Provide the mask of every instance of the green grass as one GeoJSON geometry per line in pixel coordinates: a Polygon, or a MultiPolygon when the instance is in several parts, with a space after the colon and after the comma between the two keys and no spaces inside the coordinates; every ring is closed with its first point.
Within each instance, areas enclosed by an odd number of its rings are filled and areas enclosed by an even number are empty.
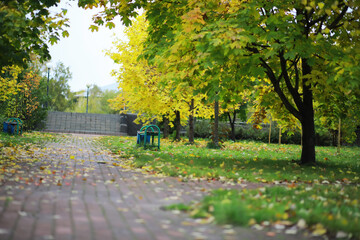
{"type": "Polygon", "coordinates": [[[360,147],[343,147],[340,154],[336,154],[336,148],[332,147],[316,147],[317,166],[302,166],[297,163],[301,153],[301,147],[297,145],[287,145],[267,144],[255,142],[225,142],[223,149],[210,149],[206,148],[206,141],[199,141],[194,145],[186,145],[185,142],[172,142],[168,140],[161,140],[161,151],[149,150],[145,150],[141,147],[136,147],[136,139],[132,137],[103,137],[100,141],[113,152],[125,159],[132,157],[131,166],[141,168],[151,173],[157,173],[191,179],[194,178],[199,178],[228,180],[236,182],[241,182],[245,180],[254,182],[273,183],[289,182],[302,183],[338,183],[342,182],[349,183],[360,183],[360,161],[358,161],[360,154],[360,147]]]}
{"type": "Polygon", "coordinates": [[[316,231],[320,223],[329,235],[335,236],[337,232],[341,231],[350,234],[356,238],[360,238],[360,210],[359,206],[360,192],[358,186],[326,185],[315,185],[313,186],[303,185],[295,187],[270,187],[247,191],[245,188],[243,191],[231,190],[220,190],[214,191],[211,195],[204,198],[200,203],[188,206],[182,204],[178,205],[172,205],[167,209],[176,209],[190,212],[193,217],[205,217],[214,216],[217,223],[222,224],[247,225],[261,224],[265,222],[283,224],[285,221],[287,225],[296,224],[301,219],[305,220],[309,230],[316,231]]]}

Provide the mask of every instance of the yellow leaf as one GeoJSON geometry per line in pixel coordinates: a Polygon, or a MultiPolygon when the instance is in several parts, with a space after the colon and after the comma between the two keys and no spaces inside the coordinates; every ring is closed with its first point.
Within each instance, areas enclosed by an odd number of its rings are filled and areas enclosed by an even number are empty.
{"type": "Polygon", "coordinates": [[[327,231],[322,224],[318,223],[319,224],[316,224],[314,229],[312,233],[314,237],[315,236],[320,236],[324,235],[327,231]]]}
{"type": "Polygon", "coordinates": [[[75,159],[75,156],[71,155],[73,156],[70,156],[70,159],[75,159]]]}
{"type": "Polygon", "coordinates": [[[330,32],[331,31],[327,28],[326,27],[323,31],[325,34],[329,34],[330,32]]]}
{"type": "Polygon", "coordinates": [[[248,223],[249,226],[255,225],[257,223],[255,219],[253,218],[251,218],[248,223]]]}

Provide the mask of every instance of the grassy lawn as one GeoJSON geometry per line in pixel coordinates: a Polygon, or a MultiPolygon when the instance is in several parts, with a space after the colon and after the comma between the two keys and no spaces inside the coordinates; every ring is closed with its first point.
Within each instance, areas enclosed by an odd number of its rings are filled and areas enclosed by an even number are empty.
{"type": "Polygon", "coordinates": [[[215,191],[201,202],[189,206],[185,206],[181,204],[168,207],[188,211],[194,217],[215,218],[216,222],[223,224],[232,224],[254,226],[261,228],[268,225],[285,226],[290,234],[305,228],[317,236],[327,234],[333,236],[360,239],[360,205],[360,192],[358,188],[360,183],[360,147],[343,147],[338,155],[334,147],[316,147],[317,161],[317,166],[302,166],[297,163],[301,153],[301,147],[296,145],[287,145],[267,144],[255,142],[226,142],[223,149],[206,149],[206,141],[200,140],[194,145],[187,145],[183,142],[172,142],[168,140],[161,140],[161,151],[145,150],[140,147],[136,147],[136,139],[132,137],[104,137],[99,140],[114,153],[124,160],[120,163],[132,168],[140,168],[151,174],[159,174],[179,177],[184,181],[196,179],[217,180],[242,183],[249,181],[263,183],[263,188],[252,190],[219,190],[215,191]]]}
{"type": "Polygon", "coordinates": [[[357,185],[343,186],[339,184],[329,185],[307,185],[304,184],[293,187],[284,186],[266,187],[253,190],[216,190],[211,195],[204,198],[201,202],[188,206],[180,204],[168,206],[167,209],[172,210],[174,209],[186,211],[194,218],[214,218],[216,223],[249,226],[262,229],[267,226],[280,226],[280,229],[286,229],[290,234],[294,234],[304,229],[309,230],[313,235],[318,236],[327,234],[333,237],[342,238],[339,237],[360,239],[360,221],[359,223],[360,214],[359,203],[360,191],[357,185]]]}
{"type": "Polygon", "coordinates": [[[317,161],[317,166],[302,166],[296,163],[301,153],[301,147],[296,145],[287,145],[267,144],[255,142],[235,142],[237,143],[226,142],[223,149],[206,149],[206,141],[197,141],[196,145],[186,145],[185,142],[172,142],[168,140],[161,140],[161,151],[145,150],[141,147],[136,147],[136,139],[131,137],[103,137],[100,141],[113,152],[123,158],[133,157],[131,163],[133,167],[141,168],[149,172],[160,173],[171,176],[178,176],[186,178],[199,178],[229,180],[237,182],[248,181],[268,183],[325,183],[360,183],[360,160],[360,148],[356,147],[343,147],[339,156],[334,147],[316,147],[317,161]]]}
{"type": "Polygon", "coordinates": [[[12,135],[2,132],[0,132],[0,147],[25,147],[25,148],[31,145],[33,145],[42,146],[46,141],[50,140],[55,141],[56,137],[56,134],[45,133],[39,132],[25,132],[21,135],[12,135]]]}

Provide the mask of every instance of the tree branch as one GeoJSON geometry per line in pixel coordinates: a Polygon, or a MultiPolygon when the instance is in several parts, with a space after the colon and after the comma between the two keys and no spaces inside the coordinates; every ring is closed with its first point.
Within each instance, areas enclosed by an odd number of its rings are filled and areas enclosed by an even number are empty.
{"type": "Polygon", "coordinates": [[[298,93],[299,87],[299,81],[300,83],[299,73],[297,65],[298,61],[295,61],[294,65],[295,73],[295,89],[298,93]]]}
{"type": "Polygon", "coordinates": [[[321,21],[315,34],[317,35],[317,34],[321,33],[322,27],[325,20],[325,19],[321,21]]]}
{"type": "Polygon", "coordinates": [[[330,29],[334,29],[339,26],[340,25],[338,25],[340,21],[344,16],[348,9],[348,6],[345,5],[341,12],[335,19],[328,27],[330,29]]]}
{"type": "Polygon", "coordinates": [[[327,16],[328,15],[323,15],[323,16],[318,18],[318,19],[310,21],[308,24],[309,28],[310,27],[316,24],[316,23],[325,21],[325,20],[327,16]]]}
{"type": "Polygon", "coordinates": [[[276,78],[276,77],[270,66],[268,65],[264,59],[260,58],[261,64],[266,70],[267,71],[265,71],[269,78],[273,86],[275,91],[278,95],[285,106],[289,111],[292,114],[298,119],[301,121],[302,119],[302,117],[300,113],[289,101],[280,87],[279,82],[280,78],[281,80],[281,74],[279,78],[276,78]]]}
{"type": "Polygon", "coordinates": [[[295,89],[292,85],[286,68],[286,60],[285,60],[283,51],[281,51],[279,55],[281,68],[282,72],[282,77],[283,75],[286,85],[286,86],[290,93],[298,109],[301,110],[303,107],[303,103],[301,99],[300,94],[295,89]]]}

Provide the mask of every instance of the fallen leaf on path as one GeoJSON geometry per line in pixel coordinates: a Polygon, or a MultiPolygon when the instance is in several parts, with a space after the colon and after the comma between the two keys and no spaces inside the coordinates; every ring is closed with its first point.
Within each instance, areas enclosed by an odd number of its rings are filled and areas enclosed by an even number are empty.
{"type": "Polygon", "coordinates": [[[312,230],[312,235],[315,236],[320,236],[324,235],[327,231],[322,224],[318,223],[319,224],[316,224],[313,231],[312,230]]]}
{"type": "Polygon", "coordinates": [[[266,236],[272,237],[276,236],[276,233],[274,232],[268,232],[267,231],[266,236]]]}

